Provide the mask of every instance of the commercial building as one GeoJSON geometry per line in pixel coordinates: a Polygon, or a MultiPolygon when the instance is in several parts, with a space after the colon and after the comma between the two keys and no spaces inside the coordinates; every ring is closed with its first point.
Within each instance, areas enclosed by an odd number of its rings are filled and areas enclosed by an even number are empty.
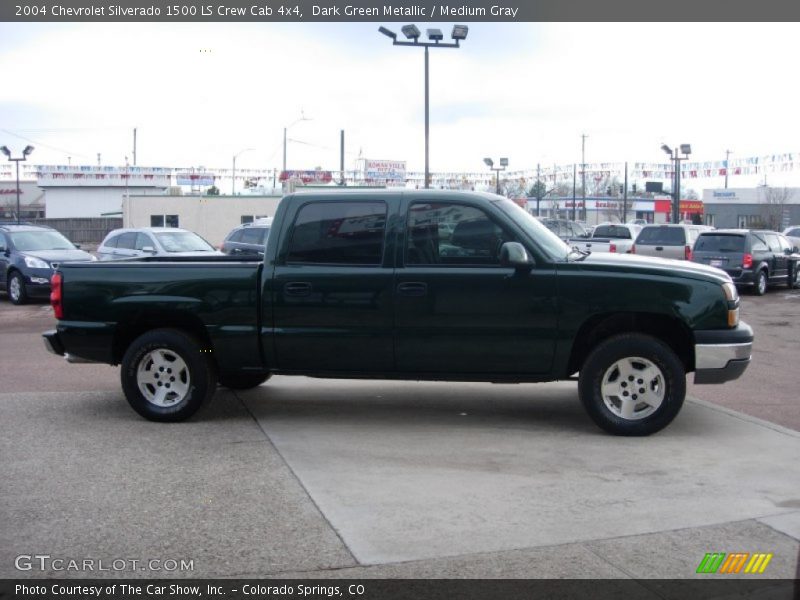
{"type": "Polygon", "coordinates": [[[703,202],[705,213],[705,223],[720,228],[764,228],[781,230],[790,225],[800,223],[800,188],[760,186],[755,188],[737,188],[709,189],[703,191],[703,202]]]}

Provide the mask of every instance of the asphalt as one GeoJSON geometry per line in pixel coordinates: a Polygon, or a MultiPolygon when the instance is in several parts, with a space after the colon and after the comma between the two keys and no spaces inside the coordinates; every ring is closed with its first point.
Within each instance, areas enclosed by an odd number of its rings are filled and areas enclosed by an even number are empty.
{"type": "MultiPolygon", "coordinates": [[[[762,578],[796,578],[800,549],[800,432],[786,425],[794,422],[782,383],[760,391],[785,407],[764,420],[709,400],[690,397],[678,418],[664,432],[645,438],[617,438],[600,432],[582,411],[574,383],[509,385],[358,381],[276,377],[254,390],[236,393],[223,389],[189,422],[171,425],[145,422],[128,407],[120,391],[117,369],[100,365],[69,365],[45,352],[37,335],[53,323],[44,306],[12,307],[0,297],[0,390],[0,577],[102,577],[517,578],[724,578],[695,573],[706,552],[762,552],[774,555],[762,578]],[[13,567],[17,556],[38,553],[62,558],[194,560],[192,571],[125,570],[120,572],[19,571],[13,567]]],[[[728,388],[741,395],[750,371],[740,385],[714,386],[712,396],[728,388]]]]}

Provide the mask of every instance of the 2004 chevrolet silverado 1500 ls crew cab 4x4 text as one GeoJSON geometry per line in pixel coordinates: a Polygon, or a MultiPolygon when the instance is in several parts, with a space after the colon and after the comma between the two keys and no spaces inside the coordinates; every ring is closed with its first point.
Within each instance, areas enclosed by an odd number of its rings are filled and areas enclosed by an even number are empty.
{"type": "Polygon", "coordinates": [[[121,385],[130,404],[139,414],[154,421],[177,421],[189,418],[220,384],[235,389],[254,388],[274,374],[323,377],[506,382],[543,382],[577,377],[580,397],[591,418],[603,429],[619,435],[646,435],[664,428],[676,416],[684,402],[687,372],[694,372],[695,383],[719,383],[739,377],[749,364],[753,337],[751,327],[739,322],[739,297],[728,275],[716,268],[661,259],[585,253],[571,248],[512,201],[491,194],[439,191],[342,190],[291,194],[280,202],[262,259],[257,262],[228,257],[183,260],[151,258],[105,263],[62,264],[54,277],[51,300],[58,320],[57,329],[43,334],[50,350],[69,359],[121,365],[121,385]]]}

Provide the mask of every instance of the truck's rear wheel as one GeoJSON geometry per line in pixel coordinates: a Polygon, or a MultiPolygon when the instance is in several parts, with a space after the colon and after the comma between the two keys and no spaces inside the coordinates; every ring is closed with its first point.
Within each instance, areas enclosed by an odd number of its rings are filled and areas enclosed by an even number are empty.
{"type": "Polygon", "coordinates": [[[192,416],[203,403],[214,394],[216,382],[216,372],[207,354],[202,352],[202,347],[195,339],[178,330],[158,329],[146,333],[137,338],[126,351],[121,364],[121,376],[122,388],[131,407],[142,416],[153,421],[169,422],[182,421],[192,416]]]}
{"type": "Polygon", "coordinates": [[[672,421],[681,409],[685,396],[685,368],[671,348],[656,338],[642,334],[630,333],[617,335],[602,342],[591,352],[580,371],[579,390],[581,400],[588,413],[598,426],[614,435],[635,436],[649,435],[664,428],[672,421]]]}
{"type": "Polygon", "coordinates": [[[222,386],[235,390],[244,390],[251,389],[258,386],[268,380],[272,374],[250,373],[229,373],[223,372],[219,374],[218,384],[222,386]]]}

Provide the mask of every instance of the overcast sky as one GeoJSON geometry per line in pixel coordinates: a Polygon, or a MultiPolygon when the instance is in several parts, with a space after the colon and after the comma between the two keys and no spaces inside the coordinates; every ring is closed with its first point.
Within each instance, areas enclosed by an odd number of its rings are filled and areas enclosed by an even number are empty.
{"type": "MultiPolygon", "coordinates": [[[[289,124],[288,168],[339,168],[339,130],[346,131],[346,168],[353,168],[356,157],[405,160],[410,171],[424,170],[422,49],[395,47],[378,30],[380,24],[399,32],[402,23],[96,24],[1,24],[0,32],[0,142],[18,153],[28,142],[37,147],[31,161],[44,164],[96,164],[100,152],[104,164],[121,165],[132,155],[132,130],[138,128],[138,165],[229,167],[234,154],[252,147],[238,157],[237,168],[281,168],[283,128],[289,124]]],[[[459,50],[441,49],[430,52],[431,171],[481,171],[484,156],[508,156],[511,169],[580,162],[581,133],[587,133],[586,162],[665,161],[660,144],[691,143],[696,161],[723,160],[727,148],[737,157],[800,151],[799,86],[800,24],[568,23],[470,23],[468,37],[459,50]]],[[[419,24],[420,28],[439,27],[448,35],[453,23],[419,24]]]]}

